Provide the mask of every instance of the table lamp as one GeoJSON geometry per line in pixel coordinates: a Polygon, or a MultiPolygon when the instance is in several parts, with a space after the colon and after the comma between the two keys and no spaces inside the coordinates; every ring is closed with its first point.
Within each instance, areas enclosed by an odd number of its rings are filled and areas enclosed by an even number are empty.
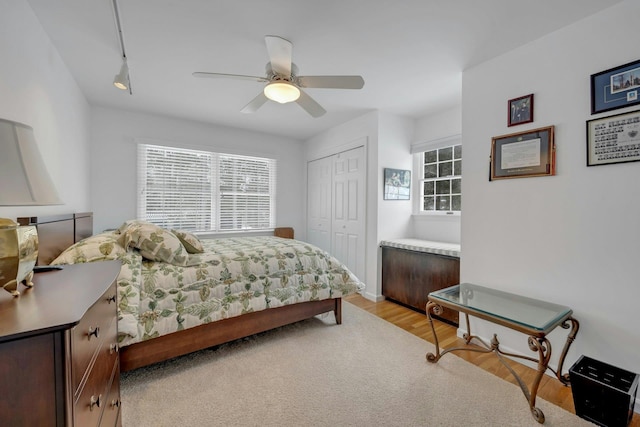
{"type": "MultiPolygon", "coordinates": [[[[45,165],[39,152],[32,128],[21,123],[0,119],[0,206],[34,206],[62,204],[47,172],[45,165]]],[[[37,230],[35,226],[20,226],[11,219],[0,218],[0,287],[15,296],[19,296],[18,284],[22,282],[28,287],[32,286],[33,269],[37,260],[38,248],[37,230]]]]}

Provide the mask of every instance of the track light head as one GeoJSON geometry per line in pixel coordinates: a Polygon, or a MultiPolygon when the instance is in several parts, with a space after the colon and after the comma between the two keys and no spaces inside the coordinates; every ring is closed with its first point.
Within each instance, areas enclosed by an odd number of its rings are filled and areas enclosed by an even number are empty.
{"type": "Polygon", "coordinates": [[[125,58],[123,62],[119,73],[115,77],[113,83],[116,88],[123,90],[128,90],[129,86],[129,72],[127,63],[125,58]]]}

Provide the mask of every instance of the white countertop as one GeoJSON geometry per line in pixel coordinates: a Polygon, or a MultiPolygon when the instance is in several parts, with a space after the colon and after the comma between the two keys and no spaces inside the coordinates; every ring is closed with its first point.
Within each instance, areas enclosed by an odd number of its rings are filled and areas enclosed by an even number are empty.
{"type": "Polygon", "coordinates": [[[419,239],[406,238],[404,239],[398,239],[384,240],[380,242],[380,246],[390,247],[422,252],[432,253],[460,258],[461,247],[460,244],[441,242],[431,241],[419,239]]]}

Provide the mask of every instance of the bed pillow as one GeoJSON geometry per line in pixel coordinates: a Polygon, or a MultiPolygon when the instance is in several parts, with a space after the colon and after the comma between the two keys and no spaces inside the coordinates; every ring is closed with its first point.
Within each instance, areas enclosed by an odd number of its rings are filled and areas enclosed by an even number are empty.
{"type": "Polygon", "coordinates": [[[140,225],[154,225],[148,221],[136,219],[132,219],[124,222],[115,232],[118,234],[125,234],[128,229],[133,226],[140,225]]]}
{"type": "Polygon", "coordinates": [[[51,263],[52,265],[63,264],[74,264],[98,261],[111,260],[119,259],[120,256],[126,254],[126,250],[117,241],[118,236],[111,232],[106,232],[82,240],[71,246],[64,251],[55,259],[51,263]]]}
{"type": "Polygon", "coordinates": [[[130,225],[123,233],[124,237],[124,244],[138,249],[143,257],[149,260],[169,263],[174,265],[185,266],[188,260],[188,254],[185,248],[177,237],[172,233],[153,224],[142,222],[130,225]]]}
{"type": "Polygon", "coordinates": [[[204,248],[202,242],[194,234],[184,231],[172,229],[171,232],[178,238],[185,248],[187,252],[191,254],[202,253],[204,252],[204,248]]]}

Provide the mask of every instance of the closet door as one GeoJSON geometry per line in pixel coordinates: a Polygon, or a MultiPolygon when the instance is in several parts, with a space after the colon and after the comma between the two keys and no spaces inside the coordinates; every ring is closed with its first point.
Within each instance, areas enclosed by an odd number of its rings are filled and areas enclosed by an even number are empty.
{"type": "Polygon", "coordinates": [[[331,253],[345,265],[363,281],[365,274],[365,235],[366,231],[365,198],[365,151],[363,146],[337,154],[333,158],[333,165],[332,169],[333,175],[331,237],[331,253]]]}
{"type": "Polygon", "coordinates": [[[365,276],[365,242],[366,224],[365,209],[365,185],[366,171],[364,146],[356,148],[327,157],[309,162],[307,168],[308,177],[307,228],[307,241],[330,253],[347,266],[362,281],[365,276]]]}
{"type": "Polygon", "coordinates": [[[307,240],[311,243],[326,251],[331,252],[331,223],[332,207],[331,205],[332,173],[333,157],[322,158],[308,163],[308,182],[307,192],[308,196],[307,211],[307,240]]]}

